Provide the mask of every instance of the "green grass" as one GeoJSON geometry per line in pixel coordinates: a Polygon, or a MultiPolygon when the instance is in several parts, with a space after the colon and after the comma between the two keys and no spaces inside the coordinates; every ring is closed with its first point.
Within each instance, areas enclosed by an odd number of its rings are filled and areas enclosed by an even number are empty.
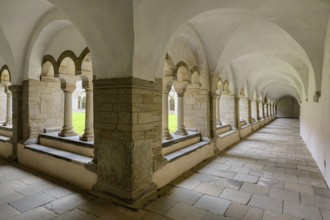
{"type": "MultiPolygon", "coordinates": [[[[73,125],[75,132],[76,132],[81,135],[82,134],[84,133],[85,123],[85,113],[83,112],[74,112],[73,115],[73,125]]],[[[176,132],[177,124],[177,115],[173,114],[169,114],[169,129],[172,134],[175,130],[176,132]]]]}
{"type": "Polygon", "coordinates": [[[172,134],[175,130],[176,132],[177,124],[177,115],[175,114],[169,114],[168,120],[169,122],[169,129],[172,134]]]}
{"type": "Polygon", "coordinates": [[[85,112],[74,112],[73,115],[73,127],[76,133],[81,135],[82,134],[84,133],[85,125],[85,112]]]}

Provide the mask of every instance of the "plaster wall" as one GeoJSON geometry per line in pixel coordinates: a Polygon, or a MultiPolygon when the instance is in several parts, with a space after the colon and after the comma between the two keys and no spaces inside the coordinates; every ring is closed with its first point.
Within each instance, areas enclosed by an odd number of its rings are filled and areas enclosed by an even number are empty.
{"type": "Polygon", "coordinates": [[[87,45],[81,35],[74,27],[68,27],[57,33],[49,44],[48,48],[46,49],[45,54],[47,54],[52,55],[56,60],[60,56],[62,52],[66,50],[70,50],[74,52],[77,56],[79,56],[83,50],[87,47],[87,45]]]}
{"type": "Polygon", "coordinates": [[[278,110],[277,117],[282,118],[299,118],[300,114],[300,107],[298,103],[295,98],[291,97],[284,97],[280,99],[278,103],[278,110]]]}
{"type": "Polygon", "coordinates": [[[309,94],[309,101],[303,100],[301,107],[301,111],[300,126],[301,130],[300,132],[303,139],[314,158],[326,181],[329,187],[330,183],[330,145],[329,147],[330,139],[329,133],[330,129],[330,60],[330,23],[328,23],[328,31],[325,43],[322,78],[321,96],[318,103],[313,101],[313,94],[311,91],[309,94]]]}

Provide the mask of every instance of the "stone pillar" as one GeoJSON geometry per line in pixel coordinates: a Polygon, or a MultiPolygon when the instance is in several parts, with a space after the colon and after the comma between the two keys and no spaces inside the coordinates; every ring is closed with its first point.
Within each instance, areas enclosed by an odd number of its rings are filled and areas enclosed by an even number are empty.
{"type": "Polygon", "coordinates": [[[3,126],[11,127],[12,125],[12,93],[9,89],[7,85],[5,92],[6,91],[7,96],[6,109],[6,119],[4,123],[3,122],[3,126]]]}
{"type": "Polygon", "coordinates": [[[223,92],[220,97],[221,119],[222,124],[227,124],[231,125],[231,129],[235,129],[237,125],[236,122],[236,111],[235,96],[227,92],[223,92]]]}
{"type": "Polygon", "coordinates": [[[258,117],[258,102],[256,100],[252,99],[251,102],[251,117],[255,119],[255,122],[259,120],[258,117]]]}
{"type": "Polygon", "coordinates": [[[178,96],[178,100],[177,117],[177,129],[174,133],[174,134],[179,135],[186,135],[188,134],[185,128],[184,123],[184,94],[185,94],[188,83],[183,81],[175,81],[173,84],[176,92],[178,96]]]}
{"type": "Polygon", "coordinates": [[[13,151],[11,157],[10,155],[10,160],[17,161],[17,145],[21,139],[22,135],[22,129],[23,125],[22,118],[23,113],[22,112],[22,86],[20,85],[13,85],[9,87],[9,88],[13,95],[13,100],[12,98],[13,106],[13,134],[11,138],[11,142],[13,147],[13,151]]]}
{"type": "Polygon", "coordinates": [[[271,103],[269,103],[268,106],[268,112],[270,118],[272,116],[271,107],[271,103]]]}
{"type": "Polygon", "coordinates": [[[248,123],[252,125],[253,124],[252,117],[252,101],[249,97],[248,100],[248,119],[249,119],[248,123]]]}
{"type": "Polygon", "coordinates": [[[238,121],[241,118],[248,124],[250,123],[250,118],[249,103],[249,99],[246,97],[237,97],[236,99],[238,100],[239,110],[238,108],[239,114],[239,116],[238,121]]]}
{"type": "Polygon", "coordinates": [[[63,83],[62,82],[61,87],[64,92],[64,122],[62,131],[59,134],[59,136],[66,137],[71,136],[75,136],[78,135],[74,132],[72,124],[72,96],[74,89],[75,91],[76,85],[73,83],[63,83]]]}
{"type": "Polygon", "coordinates": [[[152,181],[152,176],[155,168],[154,159],[155,155],[161,152],[161,114],[162,96],[161,83],[147,81],[131,77],[107,79],[98,79],[94,81],[94,96],[95,112],[94,116],[95,142],[95,146],[98,150],[97,154],[98,160],[98,171],[97,182],[93,189],[95,194],[124,205],[135,208],[142,207],[144,203],[157,196],[157,187],[152,181]],[[155,141],[159,143],[155,149],[155,141]]]}
{"type": "Polygon", "coordinates": [[[259,101],[258,103],[259,107],[258,105],[259,109],[259,114],[260,120],[263,119],[264,119],[264,110],[262,101],[259,101]]]}
{"type": "Polygon", "coordinates": [[[268,118],[268,112],[267,103],[263,103],[264,113],[264,118],[268,118]]]}
{"type": "Polygon", "coordinates": [[[234,110],[235,116],[235,126],[239,131],[240,127],[240,97],[236,97],[236,95],[234,98],[235,102],[235,106],[234,110]]]}
{"type": "Polygon", "coordinates": [[[168,140],[173,138],[169,131],[168,126],[168,96],[171,89],[171,85],[165,85],[163,86],[162,97],[162,139],[164,140],[168,140]]]}
{"type": "Polygon", "coordinates": [[[90,81],[84,81],[82,84],[82,85],[86,92],[86,99],[85,118],[85,128],[84,133],[80,138],[80,140],[85,141],[93,141],[94,139],[94,128],[93,124],[94,120],[93,115],[93,83],[90,81]]]}
{"type": "Polygon", "coordinates": [[[216,94],[215,100],[216,98],[216,105],[215,103],[216,107],[216,125],[219,126],[221,125],[220,114],[220,96],[216,94]]]}

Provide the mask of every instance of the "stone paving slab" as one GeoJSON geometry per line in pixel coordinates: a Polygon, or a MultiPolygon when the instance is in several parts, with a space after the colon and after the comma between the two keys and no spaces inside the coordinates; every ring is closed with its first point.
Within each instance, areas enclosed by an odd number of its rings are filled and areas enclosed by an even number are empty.
{"type": "Polygon", "coordinates": [[[54,219],[89,219],[152,220],[185,219],[192,220],[197,219],[210,220],[214,219],[221,220],[260,220],[296,220],[303,219],[330,220],[330,193],[315,162],[299,136],[299,122],[295,120],[276,120],[276,121],[255,133],[229,149],[203,162],[185,173],[166,186],[159,190],[159,198],[149,203],[142,209],[135,211],[104,200],[86,196],[87,192],[55,180],[25,168],[19,167],[4,160],[0,159],[0,219],[29,219],[33,220],[54,219]]]}
{"type": "Polygon", "coordinates": [[[36,208],[48,203],[56,199],[56,198],[44,193],[38,193],[31,195],[14,201],[9,203],[9,205],[10,205],[16,209],[21,212],[25,212],[36,208]]]}

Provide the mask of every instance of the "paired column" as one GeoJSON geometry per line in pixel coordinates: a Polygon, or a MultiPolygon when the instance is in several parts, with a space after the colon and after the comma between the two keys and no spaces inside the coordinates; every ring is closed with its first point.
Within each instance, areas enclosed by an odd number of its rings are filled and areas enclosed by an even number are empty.
{"type": "Polygon", "coordinates": [[[178,96],[178,100],[177,119],[177,129],[174,134],[179,135],[186,135],[188,134],[185,128],[184,123],[184,95],[186,91],[187,85],[188,87],[188,82],[182,81],[175,81],[173,84],[176,92],[178,96]]]}
{"type": "Polygon", "coordinates": [[[267,103],[265,103],[263,104],[264,112],[264,118],[268,118],[268,110],[267,103]]]}
{"type": "Polygon", "coordinates": [[[220,110],[220,105],[221,91],[218,90],[216,93],[216,125],[220,126],[221,125],[222,125],[221,121],[220,110]]]}
{"type": "Polygon", "coordinates": [[[251,110],[252,114],[251,118],[253,118],[255,122],[258,121],[258,102],[256,100],[252,99],[251,102],[251,110]]]}
{"type": "Polygon", "coordinates": [[[93,115],[93,83],[90,81],[83,81],[82,85],[86,92],[86,101],[85,120],[85,128],[84,133],[80,138],[80,140],[85,141],[93,141],[94,139],[94,131],[93,120],[94,122],[93,115]]]}
{"type": "Polygon", "coordinates": [[[163,86],[162,97],[162,139],[164,140],[168,140],[173,138],[169,131],[168,126],[168,96],[171,89],[171,85],[165,85],[163,86]]]}
{"type": "Polygon", "coordinates": [[[76,87],[75,83],[63,83],[62,82],[61,87],[64,92],[64,100],[65,98],[64,107],[64,123],[62,131],[59,134],[59,136],[66,137],[70,136],[74,136],[78,135],[74,132],[72,124],[72,96],[73,92],[76,88],[76,87]]]}
{"type": "Polygon", "coordinates": [[[7,102],[6,115],[6,119],[4,123],[3,122],[3,126],[11,127],[12,125],[12,94],[8,87],[7,85],[5,91],[7,95],[7,102]]]}
{"type": "Polygon", "coordinates": [[[259,101],[259,114],[260,120],[266,118],[264,117],[264,113],[263,102],[261,101],[259,101]]]}

